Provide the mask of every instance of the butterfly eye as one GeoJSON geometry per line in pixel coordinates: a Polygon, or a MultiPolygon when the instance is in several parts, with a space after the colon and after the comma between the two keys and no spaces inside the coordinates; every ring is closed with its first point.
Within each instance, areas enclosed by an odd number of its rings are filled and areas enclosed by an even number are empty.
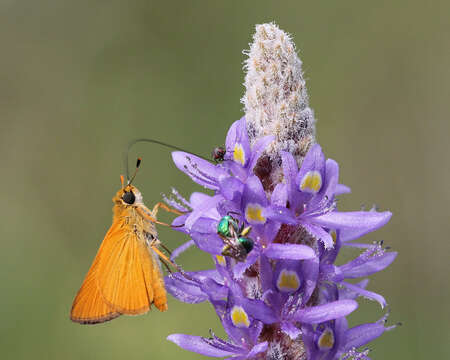
{"type": "Polygon", "coordinates": [[[135,197],[134,193],[131,191],[127,192],[125,192],[122,197],[122,200],[126,203],[130,205],[134,203],[136,198],[135,197]]]}

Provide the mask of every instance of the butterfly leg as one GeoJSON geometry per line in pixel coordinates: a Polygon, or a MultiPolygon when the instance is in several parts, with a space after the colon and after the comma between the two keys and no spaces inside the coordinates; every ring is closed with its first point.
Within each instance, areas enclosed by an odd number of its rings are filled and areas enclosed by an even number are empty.
{"type": "Polygon", "coordinates": [[[170,265],[179,271],[182,271],[180,267],[169,259],[157,246],[157,244],[160,245],[162,244],[158,241],[160,240],[153,240],[149,245],[151,249],[155,252],[166,265],[170,265]]]}
{"type": "Polygon", "coordinates": [[[169,266],[165,261],[161,261],[164,266],[169,273],[172,274],[173,274],[173,272],[171,268],[169,266]]]}
{"type": "Polygon", "coordinates": [[[178,215],[182,215],[183,213],[175,209],[173,209],[161,202],[159,202],[153,207],[152,211],[151,211],[144,206],[146,205],[139,206],[138,205],[137,210],[141,216],[150,221],[157,224],[162,225],[169,227],[181,227],[185,224],[181,225],[175,226],[159,221],[156,217],[159,210],[159,208],[161,208],[169,212],[174,213],[178,215]]]}
{"type": "Polygon", "coordinates": [[[160,221],[156,219],[156,218],[157,208],[155,213],[155,208],[154,208],[150,215],[148,208],[143,209],[142,207],[137,207],[137,209],[136,209],[141,216],[150,222],[169,227],[171,227],[171,225],[160,221]]]}
{"type": "Polygon", "coordinates": [[[159,209],[160,208],[161,208],[166,211],[169,212],[179,215],[183,215],[184,213],[180,211],[170,207],[165,204],[161,202],[158,202],[153,208],[152,213],[156,215],[159,209]]]}
{"type": "Polygon", "coordinates": [[[170,257],[172,254],[172,253],[164,244],[160,242],[159,246],[160,245],[168,254],[169,252],[170,257]]]}
{"type": "MultiPolygon", "coordinates": [[[[153,208],[152,213],[155,217],[158,212],[160,208],[168,212],[170,212],[179,215],[183,215],[184,213],[172,208],[161,202],[158,202],[153,208]]],[[[183,224],[181,225],[169,225],[170,227],[175,228],[183,227],[185,225],[183,224]]],[[[164,248],[164,249],[168,251],[168,249],[164,247],[165,246],[161,244],[164,248]]],[[[160,222],[156,222],[163,225],[167,225],[160,222]]]]}
{"type": "Polygon", "coordinates": [[[149,245],[152,250],[158,255],[161,260],[165,265],[169,272],[171,273],[173,272],[169,269],[169,265],[170,265],[176,269],[182,275],[187,279],[193,281],[194,281],[194,279],[184,272],[184,270],[178,265],[169,259],[158,247],[160,244],[162,247],[162,243],[158,240],[154,239],[149,245]]]}

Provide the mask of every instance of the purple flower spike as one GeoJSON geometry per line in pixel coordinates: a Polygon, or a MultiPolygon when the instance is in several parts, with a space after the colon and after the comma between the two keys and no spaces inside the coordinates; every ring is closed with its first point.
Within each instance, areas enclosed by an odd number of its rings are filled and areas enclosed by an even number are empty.
{"type": "Polygon", "coordinates": [[[386,298],[368,289],[368,277],[387,268],[397,256],[397,252],[390,252],[379,242],[370,243],[352,242],[386,225],[392,215],[389,211],[379,212],[375,210],[346,212],[337,209],[337,196],[350,193],[350,188],[339,183],[339,164],[331,159],[327,159],[321,146],[315,142],[314,116],[309,106],[301,65],[290,37],[273,24],[258,25],[246,67],[248,72],[246,79],[245,116],[233,123],[226,135],[224,161],[214,163],[184,152],[173,152],[173,159],[176,166],[198,184],[209,190],[211,194],[195,193],[187,200],[174,190],[172,199],[165,198],[165,202],[182,213],[173,222],[174,229],[188,235],[190,239],[172,252],[172,260],[191,247],[211,255],[215,266],[208,270],[172,273],[165,280],[167,291],[180,301],[193,304],[210,301],[227,335],[226,339],[217,338],[212,332],[210,337],[178,334],[166,338],[184,349],[208,356],[239,360],[249,359],[314,360],[369,359],[367,349],[358,349],[396,326],[385,326],[387,316],[374,323],[361,324],[349,329],[346,317],[358,309],[358,301],[365,299],[373,300],[386,308],[386,298]],[[337,263],[340,252],[350,246],[361,253],[346,263],[337,263]]]}

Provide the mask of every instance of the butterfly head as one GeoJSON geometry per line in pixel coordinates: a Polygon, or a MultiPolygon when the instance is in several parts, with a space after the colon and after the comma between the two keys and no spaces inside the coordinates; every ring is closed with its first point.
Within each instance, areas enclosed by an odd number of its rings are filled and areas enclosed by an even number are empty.
{"type": "Polygon", "coordinates": [[[125,206],[130,206],[137,205],[143,202],[142,195],[141,193],[135,186],[131,185],[126,185],[126,186],[120,189],[117,193],[115,197],[114,202],[120,203],[121,204],[125,206]]]}
{"type": "Polygon", "coordinates": [[[118,192],[113,200],[114,202],[125,206],[131,206],[142,203],[142,196],[139,190],[131,184],[135,178],[138,170],[141,163],[141,158],[137,159],[136,169],[134,174],[130,180],[129,177],[126,183],[123,174],[120,178],[122,186],[118,192]]]}

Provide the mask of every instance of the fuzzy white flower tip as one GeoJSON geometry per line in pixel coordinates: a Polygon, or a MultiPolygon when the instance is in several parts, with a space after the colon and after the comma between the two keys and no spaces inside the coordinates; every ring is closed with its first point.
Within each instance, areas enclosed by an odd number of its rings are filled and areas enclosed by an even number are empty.
{"type": "Polygon", "coordinates": [[[249,136],[252,144],[259,138],[266,135],[276,135],[276,141],[268,148],[267,153],[275,158],[280,151],[287,151],[293,154],[300,164],[309,147],[315,142],[315,121],[313,112],[309,107],[308,97],[302,71],[302,63],[298,56],[293,42],[290,36],[273,23],[258,24],[250,48],[246,53],[248,57],[245,63],[246,74],[245,81],[246,91],[241,101],[244,105],[249,136]]]}

